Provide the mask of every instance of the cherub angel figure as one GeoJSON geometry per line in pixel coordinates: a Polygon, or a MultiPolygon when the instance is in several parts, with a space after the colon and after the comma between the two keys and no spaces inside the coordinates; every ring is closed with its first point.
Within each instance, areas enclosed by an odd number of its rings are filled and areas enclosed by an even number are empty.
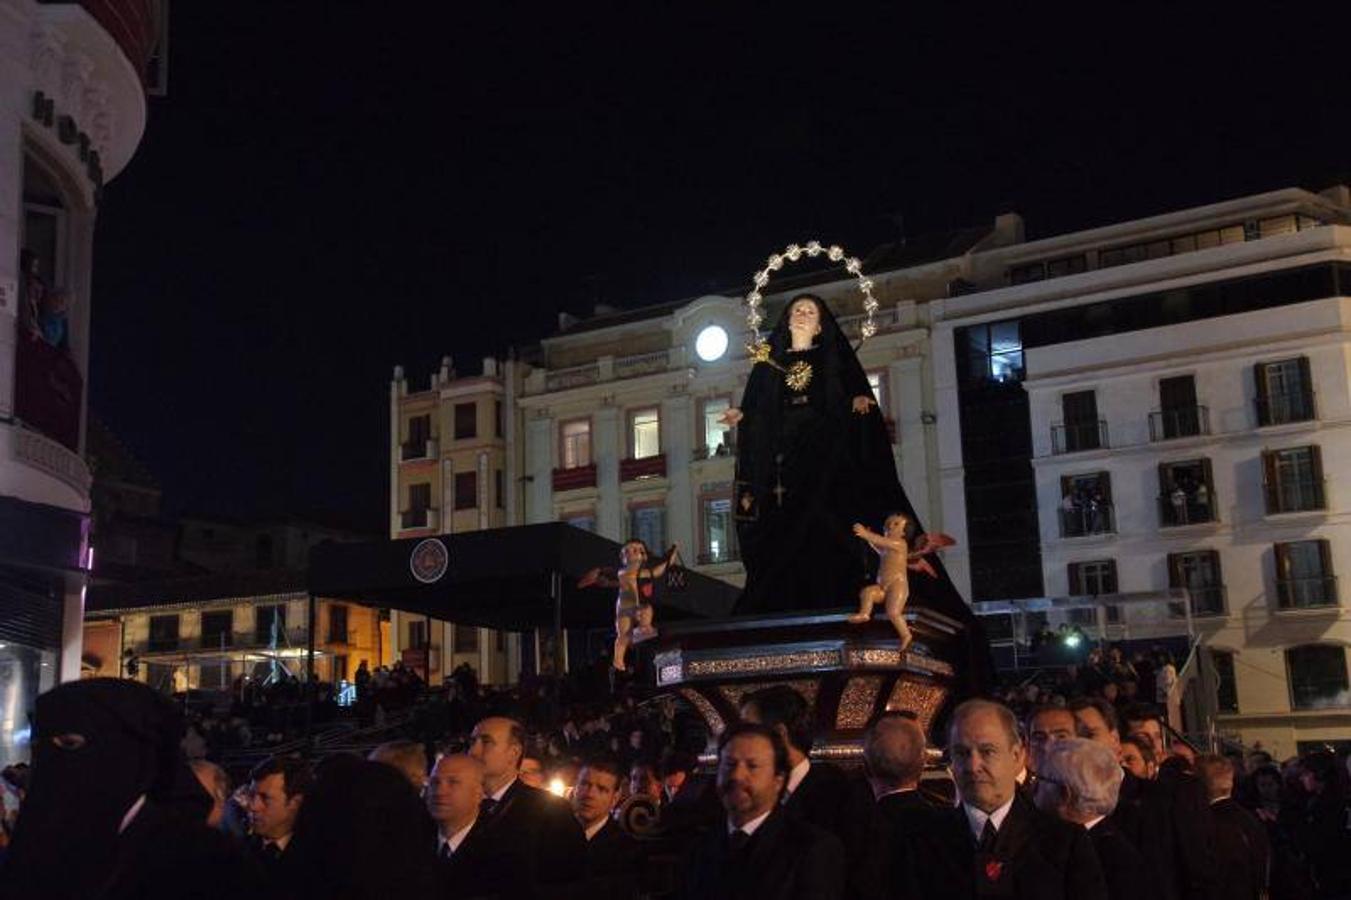
{"type": "Polygon", "coordinates": [[[618,671],[626,671],[625,660],[629,646],[656,636],[658,630],[653,626],[654,609],[652,603],[655,579],[662,577],[678,553],[677,545],[673,544],[662,559],[654,565],[646,565],[649,555],[646,545],[641,540],[631,540],[621,547],[619,569],[596,568],[589,571],[578,582],[579,587],[598,585],[618,588],[615,612],[616,634],[612,662],[613,668],[618,671]]]}
{"type": "Polygon", "coordinates": [[[901,652],[905,652],[912,642],[913,637],[903,614],[909,595],[908,572],[912,569],[936,578],[937,573],[924,557],[956,542],[945,534],[920,535],[913,550],[905,535],[910,520],[904,514],[894,513],[885,520],[882,534],[875,533],[859,522],[853,526],[853,533],[867,542],[879,555],[880,561],[876,583],[863,588],[859,593],[860,610],[846,619],[851,623],[858,624],[870,621],[874,606],[881,600],[888,619],[898,634],[901,652]]]}

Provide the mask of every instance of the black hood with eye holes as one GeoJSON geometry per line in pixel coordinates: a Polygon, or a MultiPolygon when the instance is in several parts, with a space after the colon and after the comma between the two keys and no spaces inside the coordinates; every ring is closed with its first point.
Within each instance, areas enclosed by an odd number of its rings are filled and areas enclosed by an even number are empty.
{"type": "Polygon", "coordinates": [[[91,679],[61,685],[38,697],[32,743],[32,782],[17,824],[15,836],[0,876],[0,898],[56,898],[97,896],[110,874],[122,820],[140,795],[188,821],[203,822],[211,801],[190,771],[179,745],[183,729],[181,716],[168,698],[137,682],[117,679],[91,679]]]}

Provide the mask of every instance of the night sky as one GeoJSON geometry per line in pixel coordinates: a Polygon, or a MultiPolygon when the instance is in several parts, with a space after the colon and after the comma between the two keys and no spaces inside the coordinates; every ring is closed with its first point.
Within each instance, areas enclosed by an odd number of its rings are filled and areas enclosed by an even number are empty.
{"type": "Polygon", "coordinates": [[[950,21],[728,18],[725,8],[674,20],[641,3],[618,17],[540,19],[467,4],[174,3],[168,97],[151,99],[147,134],[130,166],[106,188],[96,242],[90,405],[161,481],[170,510],[241,516],[334,515],[377,533],[386,529],[388,382],[397,362],[421,385],[444,353],[475,372],[478,358],[551,333],[559,310],[584,312],[597,300],[627,308],[738,287],[774,249],[811,238],[842,243],[858,256],[885,239],[983,223],[1004,210],[1022,213],[1033,238],[1286,186],[1323,187],[1351,174],[1344,23],[1257,24],[1250,34],[1222,34],[1214,21],[1111,22],[1082,18],[1083,30],[987,16],[975,4],[950,21]]]}

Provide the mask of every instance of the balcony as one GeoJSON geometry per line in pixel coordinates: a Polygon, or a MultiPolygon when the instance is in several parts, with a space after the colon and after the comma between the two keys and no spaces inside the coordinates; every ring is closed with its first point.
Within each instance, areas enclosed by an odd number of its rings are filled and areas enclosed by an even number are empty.
{"type": "Polygon", "coordinates": [[[427,460],[436,458],[438,451],[437,441],[430,439],[424,441],[412,441],[401,443],[401,461],[427,460]]]}
{"type": "Polygon", "coordinates": [[[439,525],[439,510],[431,508],[408,509],[401,512],[401,526],[402,530],[421,529],[437,529],[439,525]]]}
{"type": "Polygon", "coordinates": [[[214,650],[231,649],[235,647],[236,636],[231,633],[212,633],[199,635],[198,644],[199,648],[203,650],[214,650]]]}
{"type": "Polygon", "coordinates": [[[1266,502],[1267,515],[1308,511],[1320,511],[1326,509],[1325,487],[1323,478],[1286,478],[1265,484],[1266,502]]]}
{"type": "Polygon", "coordinates": [[[1312,421],[1317,417],[1313,391],[1294,391],[1257,397],[1254,401],[1258,426],[1262,427],[1308,421],[1312,421]]]}
{"type": "Polygon", "coordinates": [[[554,468],[552,475],[553,491],[558,492],[595,487],[597,483],[597,472],[595,464],[568,468],[554,468]]]}
{"type": "Polygon", "coordinates": [[[15,416],[26,425],[48,436],[73,452],[78,452],[83,389],[83,378],[67,351],[53,346],[40,338],[21,332],[16,335],[14,405],[15,416]]]}
{"type": "MultiPolygon", "coordinates": [[[[1225,606],[1226,590],[1223,585],[1210,585],[1199,587],[1192,587],[1187,589],[1190,601],[1191,615],[1195,617],[1219,616],[1225,614],[1225,606]]],[[[1169,603],[1169,614],[1175,618],[1184,618],[1186,613],[1182,605],[1169,603]]]]}
{"type": "Polygon", "coordinates": [[[1278,579],[1276,583],[1278,608],[1282,610],[1304,609],[1337,606],[1338,602],[1336,576],[1315,576],[1298,578],[1278,579]]]}
{"type": "Polygon", "coordinates": [[[1208,490],[1205,494],[1199,497],[1196,493],[1186,494],[1180,497],[1171,495],[1157,497],[1161,527],[1173,527],[1216,522],[1214,503],[1208,499],[1214,493],[1208,490]]]}
{"type": "Polygon", "coordinates": [[[1150,438],[1151,442],[1155,442],[1209,434],[1208,408],[1204,406],[1192,406],[1150,412],[1148,417],[1150,438]]]}
{"type": "Polygon", "coordinates": [[[664,453],[638,459],[625,459],[620,461],[620,481],[625,482],[655,478],[662,478],[666,476],[666,457],[664,453]]]}
{"type": "Polygon", "coordinates": [[[697,462],[710,459],[727,458],[734,458],[736,451],[735,444],[721,443],[712,450],[703,444],[696,446],[692,452],[692,460],[697,462]]]}
{"type": "Polygon", "coordinates": [[[1061,538],[1070,538],[1115,533],[1114,509],[1110,503],[1099,503],[1091,507],[1077,506],[1071,509],[1062,507],[1059,511],[1060,527],[1061,538]]]}
{"type": "Polygon", "coordinates": [[[1056,455],[1086,451],[1110,447],[1106,420],[1100,419],[1095,422],[1062,424],[1051,425],[1052,437],[1052,452],[1056,455]]]}

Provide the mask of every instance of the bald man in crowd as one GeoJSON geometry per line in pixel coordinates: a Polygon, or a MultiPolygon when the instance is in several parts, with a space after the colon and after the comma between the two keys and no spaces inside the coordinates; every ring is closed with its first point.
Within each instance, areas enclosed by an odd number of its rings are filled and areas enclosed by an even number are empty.
{"type": "Polygon", "coordinates": [[[875,718],[866,728],[863,741],[864,767],[876,801],[879,831],[869,854],[882,868],[881,883],[888,887],[887,896],[900,898],[921,896],[917,870],[919,860],[932,857],[935,851],[928,845],[943,826],[939,807],[924,796],[920,789],[927,748],[924,732],[912,714],[900,711],[887,711],[875,718]]]}
{"type": "Polygon", "coordinates": [[[442,897],[452,900],[483,895],[494,890],[481,840],[483,832],[478,826],[483,795],[483,766],[479,761],[467,755],[444,755],[437,760],[427,780],[424,796],[428,812],[437,825],[438,880],[442,887],[442,897]]]}
{"type": "Polygon", "coordinates": [[[1236,900],[1255,900],[1266,895],[1269,882],[1271,848],[1265,827],[1248,811],[1232,799],[1235,775],[1233,763],[1223,756],[1205,754],[1196,759],[1196,773],[1205,788],[1216,830],[1216,861],[1220,884],[1219,896],[1236,900]]]}
{"type": "Polygon", "coordinates": [[[368,755],[368,760],[386,764],[400,771],[418,793],[422,793],[427,782],[427,756],[422,743],[409,740],[397,740],[383,743],[375,747],[368,755]]]}

